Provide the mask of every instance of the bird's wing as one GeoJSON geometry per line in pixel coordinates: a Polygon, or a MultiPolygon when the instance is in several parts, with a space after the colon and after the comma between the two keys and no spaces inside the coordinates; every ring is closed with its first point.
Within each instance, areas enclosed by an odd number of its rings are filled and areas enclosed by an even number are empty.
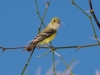
{"type": "Polygon", "coordinates": [[[56,30],[55,30],[51,28],[47,29],[49,30],[46,29],[41,32],[34,38],[33,42],[36,43],[37,43],[44,40],[45,39],[49,37],[55,33],[56,33],[56,30]]]}

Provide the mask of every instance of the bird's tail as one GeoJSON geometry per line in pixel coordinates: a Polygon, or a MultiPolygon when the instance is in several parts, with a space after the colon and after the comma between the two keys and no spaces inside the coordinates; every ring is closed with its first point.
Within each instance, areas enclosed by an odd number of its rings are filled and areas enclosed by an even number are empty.
{"type": "Polygon", "coordinates": [[[33,50],[31,49],[35,49],[33,48],[37,45],[33,43],[29,43],[31,44],[24,49],[28,51],[29,52],[33,50]]]}

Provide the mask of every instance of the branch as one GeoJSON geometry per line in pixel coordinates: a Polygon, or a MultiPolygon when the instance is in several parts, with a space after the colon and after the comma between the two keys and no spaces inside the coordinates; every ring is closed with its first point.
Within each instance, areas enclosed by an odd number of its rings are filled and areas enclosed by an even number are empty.
{"type": "Polygon", "coordinates": [[[44,21],[48,8],[52,0],[45,2],[46,4],[46,8],[44,12],[43,18],[41,18],[38,8],[38,5],[36,0],[34,0],[36,4],[36,11],[41,21],[41,23],[38,29],[38,33],[40,32],[42,25],[43,25],[45,29],[44,21]]]}
{"type": "MultiPolygon", "coordinates": [[[[100,46],[100,44],[89,44],[87,45],[75,46],[65,46],[57,47],[53,47],[54,50],[62,49],[71,48],[80,48],[91,47],[96,46],[100,46]]],[[[9,48],[0,46],[0,47],[3,51],[7,50],[18,49],[22,49],[27,47],[15,47],[9,48]]],[[[48,49],[48,47],[39,47],[41,48],[48,49]]],[[[38,48],[37,45],[36,48],[38,48]]]]}
{"type": "Polygon", "coordinates": [[[100,30],[100,24],[97,18],[96,17],[96,16],[93,9],[91,0],[87,0],[89,1],[90,8],[90,12],[94,18],[94,19],[97,24],[100,30]]]}
{"type": "Polygon", "coordinates": [[[94,32],[94,36],[99,44],[100,44],[100,41],[98,39],[95,28],[94,29],[94,25],[92,21],[92,17],[90,16],[81,8],[73,1],[75,0],[72,0],[72,4],[74,5],[79,9],[89,18],[92,25],[92,28],[94,32]]]}
{"type": "Polygon", "coordinates": [[[45,27],[44,23],[41,17],[38,9],[38,5],[36,0],[34,0],[36,4],[36,11],[41,21],[44,26],[45,27]]]}
{"type": "Polygon", "coordinates": [[[33,54],[35,49],[35,46],[31,53],[27,61],[21,74],[21,75],[25,75],[24,74],[28,65],[33,54]]]}

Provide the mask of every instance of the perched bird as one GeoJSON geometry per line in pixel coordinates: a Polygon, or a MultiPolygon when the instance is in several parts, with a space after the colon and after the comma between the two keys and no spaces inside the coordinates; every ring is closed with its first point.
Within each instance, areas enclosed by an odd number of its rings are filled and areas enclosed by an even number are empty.
{"type": "Polygon", "coordinates": [[[54,39],[57,32],[58,27],[59,29],[60,23],[60,19],[58,17],[54,17],[51,21],[45,29],[44,27],[44,31],[43,29],[31,42],[30,45],[25,48],[25,50],[29,51],[28,52],[32,51],[33,48],[38,44],[47,44],[53,40],[54,39]]]}

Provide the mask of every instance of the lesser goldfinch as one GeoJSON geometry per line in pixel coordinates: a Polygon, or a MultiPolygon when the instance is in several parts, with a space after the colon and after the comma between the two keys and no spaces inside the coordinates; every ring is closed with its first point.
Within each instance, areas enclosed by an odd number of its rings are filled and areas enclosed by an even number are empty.
{"type": "Polygon", "coordinates": [[[43,29],[31,42],[30,45],[25,48],[28,52],[32,51],[33,48],[38,44],[47,44],[53,40],[54,39],[57,32],[58,27],[59,29],[60,23],[60,19],[58,17],[54,17],[54,19],[53,17],[51,21],[45,29],[44,27],[44,31],[43,29]]]}

